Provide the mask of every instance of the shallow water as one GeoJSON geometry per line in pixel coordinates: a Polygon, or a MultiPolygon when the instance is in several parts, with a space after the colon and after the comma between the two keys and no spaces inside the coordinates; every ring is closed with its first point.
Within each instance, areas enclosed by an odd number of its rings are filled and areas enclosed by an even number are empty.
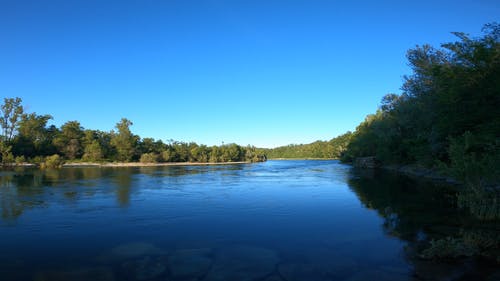
{"type": "MultiPolygon", "coordinates": [[[[468,223],[461,212],[452,208],[453,193],[446,188],[418,182],[394,175],[355,170],[336,161],[269,161],[264,163],[211,166],[186,166],[123,168],[66,168],[59,170],[19,170],[1,171],[0,200],[0,280],[246,280],[250,281],[267,280],[305,281],[328,280],[482,280],[495,273],[495,265],[468,260],[452,264],[416,260],[412,252],[416,244],[434,237],[446,236],[465,229],[468,223]]],[[[489,226],[489,230],[500,234],[498,226],[489,226]]]]}

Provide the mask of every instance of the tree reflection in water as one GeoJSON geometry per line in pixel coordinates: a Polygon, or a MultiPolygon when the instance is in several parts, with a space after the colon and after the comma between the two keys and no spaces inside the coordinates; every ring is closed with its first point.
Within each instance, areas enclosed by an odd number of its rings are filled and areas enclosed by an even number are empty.
{"type": "Polygon", "coordinates": [[[479,221],[457,206],[457,191],[460,187],[434,183],[427,181],[421,181],[379,170],[353,170],[352,176],[348,181],[349,186],[366,208],[374,210],[384,219],[383,230],[389,235],[397,237],[407,242],[405,253],[407,259],[414,265],[416,276],[421,279],[442,280],[438,277],[465,280],[481,279],[495,271],[500,263],[500,223],[492,221],[479,221]]]}

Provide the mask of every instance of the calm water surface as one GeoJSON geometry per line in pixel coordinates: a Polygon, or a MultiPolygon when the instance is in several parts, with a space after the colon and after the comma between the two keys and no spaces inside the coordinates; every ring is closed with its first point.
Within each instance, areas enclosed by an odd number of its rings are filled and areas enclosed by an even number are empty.
{"type": "Polygon", "coordinates": [[[0,200],[0,280],[220,280],[277,281],[354,280],[483,280],[495,270],[494,266],[475,262],[443,264],[415,259],[412,253],[415,244],[430,238],[463,230],[462,214],[448,206],[449,198],[435,186],[391,175],[360,172],[334,161],[269,161],[265,163],[211,166],[116,168],[66,168],[59,170],[19,170],[1,171],[0,200]]]}

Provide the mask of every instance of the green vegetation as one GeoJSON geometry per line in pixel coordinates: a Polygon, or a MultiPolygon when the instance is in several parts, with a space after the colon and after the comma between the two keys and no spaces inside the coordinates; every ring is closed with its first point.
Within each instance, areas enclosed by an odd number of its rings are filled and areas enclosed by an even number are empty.
{"type": "Polygon", "coordinates": [[[407,55],[413,73],[405,77],[401,95],[389,94],[383,97],[379,110],[374,114],[370,115],[357,127],[343,156],[343,160],[350,161],[357,157],[374,156],[383,163],[415,164],[427,167],[445,167],[458,178],[465,181],[484,184],[492,183],[499,180],[500,152],[500,78],[500,46],[499,42],[500,28],[499,24],[489,24],[484,27],[485,36],[473,39],[462,33],[454,33],[460,41],[444,44],[440,50],[427,45],[410,50],[407,55]]]}
{"type": "Polygon", "coordinates": [[[500,262],[500,237],[498,233],[500,221],[490,220],[483,220],[466,210],[458,207],[456,200],[458,190],[452,186],[432,181],[424,181],[381,170],[375,170],[360,169],[355,171],[358,176],[348,179],[349,186],[365,207],[374,210],[384,219],[383,228],[386,233],[399,238],[408,242],[406,251],[412,261],[417,264],[427,260],[447,262],[468,257],[480,257],[495,262],[500,262]]]}
{"type": "Polygon", "coordinates": [[[308,144],[304,144],[283,146],[271,149],[265,149],[265,152],[268,158],[273,159],[336,159],[340,158],[348,145],[352,135],[351,131],[327,141],[318,141],[308,144]]]}
{"type": "Polygon", "coordinates": [[[130,120],[123,118],[115,125],[116,131],[107,132],[83,128],[78,121],[68,121],[59,128],[53,125],[48,126],[48,121],[52,119],[52,115],[39,115],[35,113],[25,113],[21,98],[5,98],[0,113],[0,124],[2,131],[0,138],[0,160],[2,165],[22,164],[26,162],[37,164],[44,168],[54,168],[61,167],[64,162],[69,161],[111,162],[110,161],[151,163],[166,162],[237,162],[241,161],[256,162],[265,161],[266,157],[263,150],[251,146],[243,147],[236,144],[230,144],[210,147],[193,143],[178,142],[172,140],[167,143],[149,138],[141,138],[131,132],[130,128],[133,124],[130,120]]]}
{"type": "Polygon", "coordinates": [[[483,29],[484,35],[479,38],[470,38],[464,33],[454,33],[460,41],[443,44],[440,50],[427,45],[410,50],[407,55],[413,73],[405,78],[402,95],[390,94],[383,97],[379,110],[374,114],[368,116],[356,129],[341,159],[348,162],[358,157],[374,156],[383,164],[408,164],[439,170],[465,183],[465,187],[458,196],[458,205],[467,209],[478,218],[486,220],[500,219],[500,198],[498,190],[500,179],[500,85],[500,26],[496,24],[487,24],[483,29]]]}
{"type": "Polygon", "coordinates": [[[61,168],[64,162],[62,158],[57,154],[53,154],[55,155],[48,156],[46,157],[44,162],[40,164],[40,166],[42,169],[53,168],[61,168]]]}

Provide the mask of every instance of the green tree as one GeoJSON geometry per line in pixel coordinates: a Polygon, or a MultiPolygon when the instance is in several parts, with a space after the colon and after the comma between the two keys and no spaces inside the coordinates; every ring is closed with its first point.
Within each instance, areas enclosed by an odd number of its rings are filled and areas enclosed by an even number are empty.
{"type": "Polygon", "coordinates": [[[69,121],[61,126],[61,130],[56,136],[53,141],[54,144],[58,149],[66,158],[71,160],[79,158],[83,155],[83,145],[82,143],[84,135],[84,131],[83,128],[78,121],[69,121]]]}
{"type": "Polygon", "coordinates": [[[241,148],[241,147],[233,143],[233,144],[222,145],[220,148],[221,153],[220,160],[223,162],[234,162],[241,161],[243,157],[242,158],[243,154],[241,148]]]}
{"type": "Polygon", "coordinates": [[[112,132],[111,140],[111,144],[116,150],[116,159],[120,161],[124,161],[128,162],[133,160],[136,155],[136,148],[138,141],[138,137],[132,134],[129,127],[134,124],[131,121],[123,117],[116,125],[117,132],[112,132]]]}
{"type": "Polygon", "coordinates": [[[142,153],[152,153],[161,154],[161,152],[165,150],[165,144],[160,140],[156,140],[153,138],[143,138],[139,143],[139,151],[142,153]]]}
{"type": "Polygon", "coordinates": [[[195,162],[208,162],[209,158],[209,150],[207,146],[205,145],[198,145],[194,143],[191,143],[190,145],[190,149],[191,161],[195,162]]]}
{"type": "Polygon", "coordinates": [[[53,117],[50,115],[38,115],[35,113],[30,113],[28,114],[23,114],[20,122],[19,123],[18,134],[14,140],[14,154],[29,157],[34,157],[38,155],[44,156],[47,155],[51,155],[55,153],[55,147],[53,147],[52,142],[55,135],[55,127],[47,127],[47,123],[53,117]]]}
{"type": "Polygon", "coordinates": [[[209,162],[213,163],[217,163],[222,161],[221,158],[221,150],[220,148],[216,146],[212,146],[210,152],[209,162]]]}
{"type": "Polygon", "coordinates": [[[84,132],[84,136],[82,141],[84,148],[83,147],[84,151],[82,158],[82,160],[89,161],[99,161],[103,160],[104,156],[104,153],[100,140],[99,141],[100,132],[95,130],[85,130],[84,132]]]}
{"type": "Polygon", "coordinates": [[[5,142],[1,141],[0,142],[0,151],[1,163],[4,164],[9,164],[14,162],[14,157],[11,151],[12,150],[12,146],[6,144],[5,142]]]}
{"type": "Polygon", "coordinates": [[[86,161],[101,161],[103,158],[103,153],[102,148],[98,140],[92,140],[89,144],[85,145],[84,152],[82,159],[86,161]]]}
{"type": "Polygon", "coordinates": [[[4,98],[4,103],[0,107],[1,112],[0,121],[0,125],[2,128],[2,134],[3,140],[9,143],[12,139],[19,125],[19,122],[24,111],[21,103],[22,99],[17,97],[15,98],[4,98]]]}

